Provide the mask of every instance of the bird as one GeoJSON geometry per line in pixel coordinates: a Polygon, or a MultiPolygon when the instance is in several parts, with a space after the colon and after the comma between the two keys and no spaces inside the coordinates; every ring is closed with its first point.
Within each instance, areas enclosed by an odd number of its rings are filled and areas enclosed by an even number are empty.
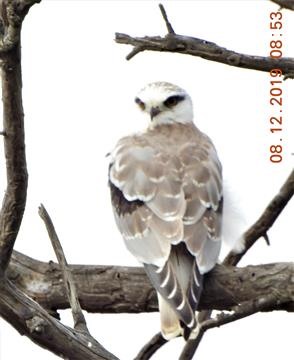
{"type": "Polygon", "coordinates": [[[193,120],[193,106],[191,98],[185,90],[178,86],[168,82],[158,81],[147,85],[135,96],[135,102],[141,112],[150,118],[147,128],[143,131],[120,138],[110,155],[109,175],[110,196],[115,220],[127,248],[143,266],[152,285],[157,292],[162,336],[167,340],[181,335],[187,340],[193,338],[198,327],[197,310],[203,287],[204,274],[210,271],[217,263],[221,247],[223,191],[222,180],[222,167],[215,148],[210,138],[196,127],[193,120]]]}

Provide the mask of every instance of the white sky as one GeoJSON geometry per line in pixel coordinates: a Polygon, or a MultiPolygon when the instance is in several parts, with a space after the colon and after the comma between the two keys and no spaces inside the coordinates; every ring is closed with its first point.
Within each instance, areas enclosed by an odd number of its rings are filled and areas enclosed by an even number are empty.
{"type": "MultiPolygon", "coordinates": [[[[279,135],[270,133],[269,117],[278,115],[278,108],[269,105],[269,74],[250,70],[243,70],[189,56],[175,54],[144,52],[128,62],[124,59],[130,50],[130,46],[118,45],[113,41],[115,32],[123,32],[134,36],[153,35],[165,35],[166,30],[156,1],[78,1],[45,0],[32,8],[23,25],[23,82],[29,186],[27,208],[15,249],[44,261],[55,260],[45,229],[37,213],[38,205],[43,202],[52,217],[69,263],[138,265],[136,261],[127,251],[113,220],[107,185],[108,164],[105,154],[110,151],[121,136],[144,128],[148,122],[140,117],[133,102],[136,92],[148,82],[158,80],[174,82],[188,90],[194,100],[196,124],[212,138],[218,149],[224,168],[224,177],[230,188],[238,213],[242,213],[245,224],[250,225],[259,215],[293,168],[294,158],[294,130],[293,83],[289,80],[283,84],[283,163],[275,164],[269,162],[269,145],[279,143],[279,135]]],[[[269,13],[279,8],[269,1],[212,1],[162,1],[176,32],[208,40],[233,50],[255,55],[268,55],[272,31],[269,30],[269,13]]],[[[197,360],[206,360],[218,355],[229,360],[265,357],[269,360],[292,358],[293,314],[275,313],[258,315],[211,331],[205,335],[197,354],[197,360]]],[[[159,330],[158,313],[134,315],[86,315],[92,334],[106,347],[121,359],[128,360],[134,357],[143,344],[159,330]]],[[[261,239],[242,261],[243,265],[282,261],[293,261],[294,241],[291,223],[294,206],[292,201],[269,233],[272,246],[268,248],[261,239]]],[[[37,347],[0,320],[0,360],[14,359],[20,356],[31,359],[56,359],[54,355],[37,347]]],[[[283,10],[283,56],[293,56],[294,12],[283,10]]],[[[162,348],[153,359],[177,359],[184,342],[178,338],[162,348]]],[[[2,171],[0,187],[3,195],[5,175],[2,171]]],[[[66,314],[65,321],[71,325],[70,317],[66,314]]],[[[1,162],[3,167],[5,158],[1,152],[1,162]]]]}

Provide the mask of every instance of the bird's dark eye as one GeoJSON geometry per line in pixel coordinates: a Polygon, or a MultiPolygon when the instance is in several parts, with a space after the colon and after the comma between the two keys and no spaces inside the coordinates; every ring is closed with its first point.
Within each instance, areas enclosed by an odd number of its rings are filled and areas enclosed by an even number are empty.
{"type": "Polygon", "coordinates": [[[180,95],[173,95],[175,96],[171,96],[164,101],[164,105],[169,108],[173,107],[179,103],[180,101],[184,100],[185,97],[180,95]]]}
{"type": "Polygon", "coordinates": [[[136,97],[135,99],[135,103],[139,105],[138,106],[142,109],[140,110],[145,110],[145,104],[140,98],[136,97]]]}

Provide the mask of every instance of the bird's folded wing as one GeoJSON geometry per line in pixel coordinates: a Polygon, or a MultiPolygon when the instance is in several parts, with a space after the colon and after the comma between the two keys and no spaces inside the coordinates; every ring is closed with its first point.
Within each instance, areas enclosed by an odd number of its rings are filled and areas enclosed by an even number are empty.
{"type": "Polygon", "coordinates": [[[175,176],[176,170],[173,158],[161,152],[146,141],[139,141],[134,143],[134,138],[128,137],[120,141],[114,152],[114,160],[110,167],[109,175],[112,198],[116,221],[128,248],[141,262],[160,266],[168,259],[171,244],[177,244],[182,240],[184,235],[182,218],[186,208],[185,196],[179,179],[175,176]]]}
{"type": "Polygon", "coordinates": [[[216,263],[219,253],[221,245],[222,197],[222,173],[221,166],[217,157],[215,149],[210,140],[204,134],[201,143],[197,145],[189,144],[182,151],[180,158],[185,165],[183,185],[186,201],[186,210],[183,218],[184,226],[184,240],[188,249],[196,258],[197,264],[201,273],[208,272],[216,263]]]}
{"type": "MultiPolygon", "coordinates": [[[[167,141],[153,135],[152,141],[149,136],[128,137],[121,139],[113,154],[113,162],[110,168],[110,183],[120,191],[123,199],[128,202],[126,208],[139,201],[143,209],[139,210],[121,212],[117,210],[117,223],[123,234],[128,247],[135,256],[141,261],[148,264],[159,265],[164,263],[168,258],[171,244],[177,244],[183,240],[186,244],[188,249],[195,257],[201,273],[209,271],[216,263],[220,249],[221,240],[222,182],[221,167],[214,148],[209,138],[197,131],[192,131],[178,135],[178,149],[171,148],[170,143],[164,144],[159,141],[167,141]]],[[[115,203],[113,208],[118,209],[115,203]]]]}

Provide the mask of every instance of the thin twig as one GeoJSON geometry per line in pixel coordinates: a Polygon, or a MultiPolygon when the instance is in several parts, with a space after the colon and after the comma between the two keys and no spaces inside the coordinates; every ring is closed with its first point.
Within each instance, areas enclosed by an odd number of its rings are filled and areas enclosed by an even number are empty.
{"type": "Polygon", "coordinates": [[[73,318],[74,322],[74,327],[76,330],[83,331],[89,333],[86,323],[86,321],[81,309],[76,289],[71,271],[68,265],[60,242],[52,221],[49,215],[42,203],[39,208],[39,214],[45,224],[46,228],[57,258],[62,270],[63,278],[67,295],[72,311],[73,318]]]}
{"type": "Polygon", "coordinates": [[[129,60],[131,59],[135,56],[140,52],[141,52],[145,50],[141,47],[143,46],[137,45],[139,46],[135,46],[131,52],[127,55],[126,59],[129,60]]]}
{"type": "Polygon", "coordinates": [[[207,330],[227,324],[231,322],[239,320],[254,314],[262,311],[277,304],[277,299],[276,295],[271,294],[266,297],[250,301],[239,305],[232,309],[231,313],[226,313],[222,312],[214,318],[210,318],[200,324],[198,335],[196,339],[187,341],[179,360],[190,360],[192,359],[199,344],[204,334],[207,330]]]}
{"type": "Polygon", "coordinates": [[[168,19],[164,6],[161,4],[159,4],[159,6],[161,13],[166,25],[168,33],[171,34],[175,34],[175,32],[171,24],[168,19]]]}
{"type": "Polygon", "coordinates": [[[270,294],[268,296],[254,300],[243,303],[233,308],[229,314],[224,312],[222,312],[215,317],[210,319],[206,321],[201,324],[202,329],[206,331],[206,330],[221,326],[249,316],[258,312],[262,312],[269,308],[276,306],[276,304],[280,302],[276,294],[270,294]]]}
{"type": "Polygon", "coordinates": [[[269,237],[267,233],[266,232],[263,236],[264,239],[267,245],[270,246],[270,242],[269,237]]]}

